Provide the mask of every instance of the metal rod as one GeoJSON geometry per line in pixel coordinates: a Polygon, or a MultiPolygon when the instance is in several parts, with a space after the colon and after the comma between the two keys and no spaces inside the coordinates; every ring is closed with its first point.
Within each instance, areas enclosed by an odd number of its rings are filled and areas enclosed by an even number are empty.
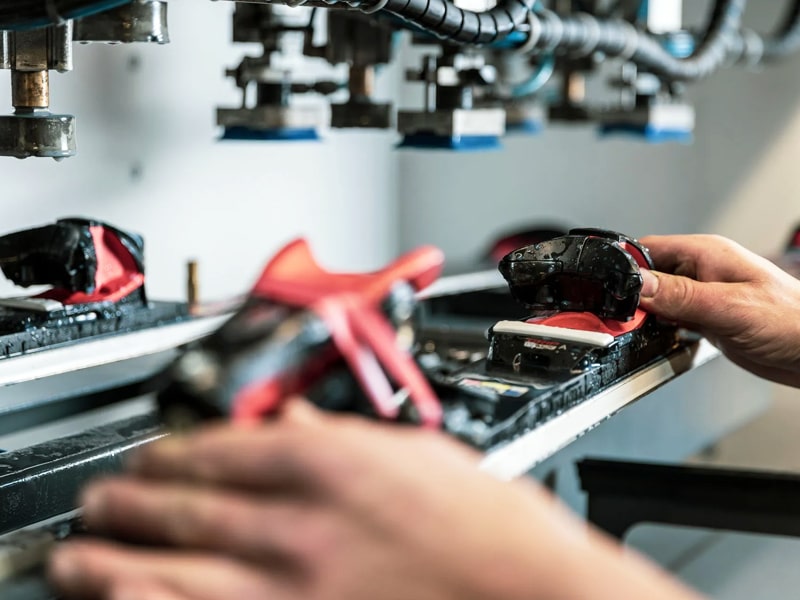
{"type": "Polygon", "coordinates": [[[49,73],[47,70],[35,71],[23,71],[13,70],[11,74],[12,90],[12,103],[15,109],[24,111],[29,110],[48,108],[50,103],[49,78],[49,73]]]}
{"type": "Polygon", "coordinates": [[[370,98],[374,92],[374,85],[375,75],[374,66],[354,66],[350,66],[349,85],[349,89],[351,98],[370,98]]]}
{"type": "Polygon", "coordinates": [[[187,301],[191,308],[195,306],[199,303],[199,285],[198,262],[195,260],[190,260],[187,264],[187,301]]]}

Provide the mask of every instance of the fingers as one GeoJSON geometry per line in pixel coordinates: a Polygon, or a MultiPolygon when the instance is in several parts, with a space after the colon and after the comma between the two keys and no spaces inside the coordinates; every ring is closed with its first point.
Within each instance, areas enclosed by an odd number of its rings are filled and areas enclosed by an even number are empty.
{"type": "Polygon", "coordinates": [[[318,523],[317,514],[309,503],[250,497],[240,493],[173,483],[117,479],[94,484],[84,495],[84,519],[92,531],[127,540],[150,544],[179,546],[225,553],[254,562],[278,564],[289,567],[290,558],[298,554],[297,549],[309,527],[318,523]]]}
{"type": "Polygon", "coordinates": [[[410,435],[421,447],[420,452],[435,444],[442,458],[473,467],[478,455],[440,434],[427,435],[418,428],[382,425],[367,422],[364,418],[324,415],[302,403],[297,403],[286,416],[282,415],[277,421],[247,427],[217,426],[186,436],[172,436],[140,449],[129,464],[134,474],[144,478],[200,483],[261,492],[290,492],[311,497],[323,495],[330,498],[349,493],[348,488],[358,482],[360,473],[371,468],[383,459],[374,452],[376,447],[382,448],[380,454],[408,451],[410,435]]]}
{"type": "Polygon", "coordinates": [[[675,273],[682,265],[685,271],[693,270],[693,266],[695,262],[686,252],[685,244],[679,242],[678,238],[685,240],[692,236],[648,236],[639,238],[639,242],[646,247],[653,262],[656,268],[664,272],[675,273]]]}
{"type": "Polygon", "coordinates": [[[663,272],[682,275],[702,281],[732,282],[757,281],[763,278],[765,272],[773,271],[777,268],[765,259],[749,251],[732,240],[716,235],[674,235],[672,236],[649,236],[641,238],[640,242],[647,247],[657,269],[663,272]]]}
{"type": "Polygon", "coordinates": [[[49,576],[53,583],[66,597],[84,600],[117,596],[129,591],[134,582],[148,589],[159,600],[165,599],[216,600],[220,598],[268,598],[272,600],[283,600],[290,597],[278,582],[269,579],[251,568],[224,558],[195,553],[176,554],[172,552],[124,549],[114,544],[97,542],[73,542],[58,548],[51,558],[49,576]]]}
{"type": "Polygon", "coordinates": [[[130,470],[139,475],[151,478],[201,482],[250,490],[271,491],[282,489],[312,493],[320,490],[327,479],[326,455],[316,450],[316,443],[326,444],[325,438],[331,436],[326,427],[320,427],[312,409],[298,406],[287,416],[282,415],[277,422],[243,426],[227,425],[213,426],[188,436],[171,436],[137,450],[129,464],[130,470]]]}
{"type": "Polygon", "coordinates": [[[196,600],[185,595],[175,592],[164,585],[152,582],[130,581],[123,581],[115,583],[110,591],[109,600],[196,600]]]}
{"type": "Polygon", "coordinates": [[[646,270],[642,269],[643,281],[640,305],[646,310],[671,321],[696,324],[701,328],[723,335],[728,335],[740,326],[738,289],[736,284],[699,282],[687,277],[646,270]]]}

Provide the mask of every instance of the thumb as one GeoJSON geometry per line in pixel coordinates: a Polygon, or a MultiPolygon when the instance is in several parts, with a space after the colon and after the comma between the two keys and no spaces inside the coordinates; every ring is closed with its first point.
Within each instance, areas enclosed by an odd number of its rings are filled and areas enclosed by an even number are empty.
{"type": "Polygon", "coordinates": [[[706,324],[715,319],[718,300],[715,296],[714,289],[715,284],[699,282],[687,277],[642,269],[643,284],[640,296],[640,305],[648,311],[668,320],[695,323],[701,325],[706,324]]]}
{"type": "Polygon", "coordinates": [[[319,424],[322,420],[322,413],[318,408],[305,398],[297,396],[292,396],[286,400],[282,407],[280,412],[283,419],[297,423],[306,425],[319,424]]]}

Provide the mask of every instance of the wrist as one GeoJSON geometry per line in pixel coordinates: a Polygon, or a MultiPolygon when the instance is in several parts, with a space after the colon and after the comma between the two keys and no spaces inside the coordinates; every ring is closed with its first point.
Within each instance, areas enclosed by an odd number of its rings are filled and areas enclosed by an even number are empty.
{"type": "Polygon", "coordinates": [[[588,526],[583,543],[574,543],[562,549],[562,557],[560,589],[550,590],[552,594],[549,598],[557,597],[566,599],[585,600],[612,598],[619,600],[646,598],[650,600],[699,600],[700,596],[636,551],[625,547],[588,526]]]}

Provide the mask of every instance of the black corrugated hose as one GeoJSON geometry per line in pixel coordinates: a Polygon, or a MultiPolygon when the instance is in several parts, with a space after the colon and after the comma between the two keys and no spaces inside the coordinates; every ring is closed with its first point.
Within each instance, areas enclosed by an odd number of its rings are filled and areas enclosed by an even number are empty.
{"type": "Polygon", "coordinates": [[[493,9],[483,12],[474,12],[458,8],[449,0],[379,0],[376,6],[397,16],[443,39],[462,44],[489,44],[503,39],[528,20],[535,0],[500,0],[493,9]]]}
{"type": "MultiPolygon", "coordinates": [[[[490,44],[506,37],[528,19],[535,0],[500,0],[493,9],[483,12],[474,12],[459,8],[449,0],[384,0],[379,0],[377,7],[428,31],[437,37],[461,44],[490,44]]],[[[372,7],[368,12],[377,9],[372,7]]]]}
{"type": "Polygon", "coordinates": [[[656,39],[623,20],[600,20],[588,14],[563,18],[549,11],[530,13],[531,0],[500,0],[493,10],[480,13],[463,10],[454,6],[450,0],[388,0],[378,3],[380,7],[444,39],[461,44],[490,44],[501,40],[527,21],[530,25],[530,50],[589,53],[599,51],[611,56],[621,56],[666,79],[673,80],[695,80],[708,76],[733,55],[737,58],[748,51],[747,45],[740,34],[741,21],[747,0],[717,0],[707,33],[694,54],[686,59],[674,58],[656,39]]]}
{"type": "MultiPolygon", "coordinates": [[[[484,12],[474,12],[457,8],[451,0],[377,0],[368,11],[385,10],[443,39],[459,44],[487,45],[500,41],[528,22],[531,37],[528,46],[532,51],[539,50],[585,53],[602,52],[609,56],[620,56],[665,79],[686,81],[701,79],[711,74],[726,62],[746,58],[756,61],[781,58],[800,49],[800,0],[794,0],[775,35],[766,39],[756,34],[742,34],[741,22],[747,0],[716,0],[708,27],[697,49],[690,57],[683,59],[673,57],[656,38],[638,30],[624,20],[600,20],[588,14],[562,17],[548,11],[530,12],[535,0],[499,0],[495,8],[484,12]]],[[[15,29],[45,25],[109,9],[133,0],[0,0],[0,29],[15,29]]]]}
{"type": "Polygon", "coordinates": [[[60,23],[67,20],[99,12],[131,2],[133,0],[0,0],[0,30],[13,30],[30,28],[60,23]]]}
{"type": "Polygon", "coordinates": [[[670,80],[697,80],[709,76],[728,60],[735,61],[748,53],[749,49],[740,32],[742,20],[746,5],[746,0],[718,0],[708,29],[696,51],[688,59],[679,59],[674,57],[661,46],[654,38],[644,35],[639,35],[639,43],[630,60],[651,72],[670,80]]]}

